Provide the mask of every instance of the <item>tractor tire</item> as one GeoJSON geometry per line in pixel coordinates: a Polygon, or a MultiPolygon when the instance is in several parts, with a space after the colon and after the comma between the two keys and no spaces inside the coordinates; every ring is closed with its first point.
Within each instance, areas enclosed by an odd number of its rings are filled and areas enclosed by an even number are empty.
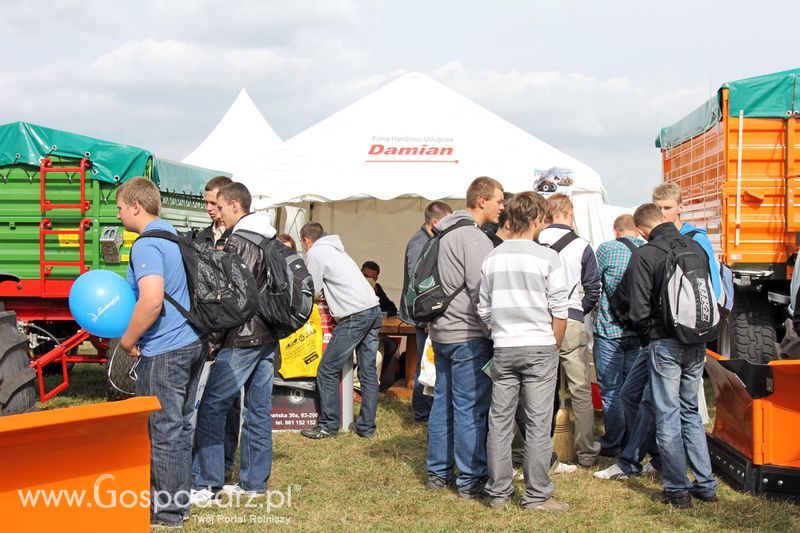
{"type": "Polygon", "coordinates": [[[778,352],[776,344],[775,313],[765,296],[754,290],[741,290],[737,287],[735,291],[733,309],[725,321],[721,324],[720,335],[718,346],[720,354],[735,359],[745,359],[755,364],[765,364],[778,358],[778,352]]]}
{"type": "Polygon", "coordinates": [[[130,370],[135,360],[127,355],[119,346],[119,339],[110,339],[108,351],[108,384],[107,399],[112,400],[118,400],[130,398],[135,394],[135,381],[129,376],[130,370]]]}
{"type": "Polygon", "coordinates": [[[0,302],[0,416],[26,413],[36,410],[37,391],[36,386],[36,373],[30,366],[30,362],[27,352],[28,345],[26,337],[20,334],[17,329],[16,314],[11,311],[5,311],[4,306],[0,302]]]}

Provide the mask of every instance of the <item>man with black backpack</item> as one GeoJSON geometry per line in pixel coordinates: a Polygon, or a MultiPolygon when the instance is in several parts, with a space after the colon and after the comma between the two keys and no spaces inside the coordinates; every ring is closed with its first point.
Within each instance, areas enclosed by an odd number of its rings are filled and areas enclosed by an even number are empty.
{"type": "MultiPolygon", "coordinates": [[[[269,323],[258,313],[242,325],[219,335],[222,346],[211,369],[198,412],[195,461],[197,474],[192,492],[192,504],[204,504],[217,497],[220,491],[236,496],[263,496],[271,472],[272,458],[271,401],[277,340],[269,323]],[[224,485],[224,447],[226,414],[243,386],[245,390],[245,407],[241,441],[241,459],[239,483],[234,485],[224,485]]],[[[252,273],[259,288],[266,283],[268,261],[261,246],[250,237],[248,233],[264,239],[272,239],[276,234],[268,214],[260,212],[250,213],[251,195],[242,183],[231,183],[218,191],[217,204],[222,222],[233,231],[225,244],[224,250],[239,257],[252,273]]]]}
{"type": "Polygon", "coordinates": [[[603,286],[594,323],[594,347],[593,352],[598,382],[602,396],[604,420],[604,434],[600,439],[602,455],[611,456],[618,455],[626,443],[626,423],[620,391],[640,351],[639,341],[634,332],[621,324],[615,316],[611,308],[610,301],[626,270],[633,252],[645,243],[637,231],[632,214],[623,214],[616,218],[613,227],[615,239],[604,242],[598,247],[596,255],[603,286]]]}
{"type": "Polygon", "coordinates": [[[418,292],[421,267],[434,244],[438,251],[431,261],[437,266],[428,277],[439,294],[432,303],[421,292],[415,299],[413,318],[420,320],[419,311],[428,311],[430,322],[429,331],[435,354],[436,378],[433,403],[428,423],[427,487],[436,491],[453,485],[456,466],[459,474],[455,484],[460,497],[470,499],[481,498],[488,476],[486,450],[486,441],[492,381],[482,370],[492,356],[492,344],[488,331],[477,313],[482,261],[493,249],[492,241],[479,227],[488,222],[497,223],[503,208],[503,189],[500,183],[490,177],[478,177],[470,185],[466,194],[466,209],[446,217],[435,227],[439,235],[427,245],[410,282],[412,292],[418,292]]]}
{"type": "MultiPolygon", "coordinates": [[[[138,299],[128,326],[120,341],[120,346],[132,357],[138,358],[134,368],[136,379],[135,388],[137,396],[157,396],[162,407],[150,415],[148,425],[151,447],[150,485],[151,489],[151,524],[180,527],[189,511],[188,502],[180,497],[190,488],[192,435],[190,422],[200,373],[206,357],[206,348],[187,319],[176,306],[190,307],[190,293],[179,244],[162,239],[137,239],[131,250],[127,279],[138,299]]],[[[177,236],[176,228],[159,218],[161,207],[160,193],[154,182],[137,176],[124,182],[117,191],[118,217],[126,230],[138,233],[159,230],[177,236]]]]}
{"type": "MultiPolygon", "coordinates": [[[[359,416],[349,429],[362,438],[372,438],[376,429],[375,422],[378,398],[378,380],[376,367],[379,333],[382,323],[382,316],[377,296],[356,264],[345,251],[339,236],[326,234],[319,223],[309,222],[302,227],[300,232],[301,242],[307,253],[306,258],[308,269],[313,277],[315,292],[323,295],[337,324],[320,362],[317,374],[317,390],[319,395],[320,411],[318,424],[312,428],[301,431],[301,435],[314,439],[336,437],[340,428],[340,405],[339,374],[356,349],[362,400],[359,416]]],[[[343,392],[352,395],[352,390],[343,392]]]]}
{"type": "Polygon", "coordinates": [[[654,204],[643,204],[634,213],[636,226],[648,242],[634,254],[630,262],[626,289],[629,302],[628,317],[643,346],[648,346],[650,358],[650,386],[647,398],[652,400],[656,426],[656,438],[662,461],[663,492],[653,494],[654,501],[680,508],[691,508],[691,497],[706,501],[716,501],[716,481],[713,477],[703,424],[698,410],[697,397],[705,360],[705,343],[715,340],[719,317],[706,254],[697,242],[680,234],[673,222],[665,222],[661,210],[654,204]],[[687,462],[696,479],[692,484],[686,475],[687,462]]]}
{"type": "Polygon", "coordinates": [[[566,274],[569,293],[569,307],[566,333],[559,350],[559,359],[570,394],[575,421],[575,448],[579,464],[583,467],[591,467],[596,464],[601,445],[594,440],[594,411],[591,399],[591,387],[590,364],[588,349],[588,336],[583,318],[593,310],[600,296],[601,284],[596,258],[589,242],[581,238],[573,231],[574,221],[574,208],[570,199],[564,194],[556,194],[548,198],[548,218],[551,224],[541,231],[537,240],[557,252],[566,274]]]}

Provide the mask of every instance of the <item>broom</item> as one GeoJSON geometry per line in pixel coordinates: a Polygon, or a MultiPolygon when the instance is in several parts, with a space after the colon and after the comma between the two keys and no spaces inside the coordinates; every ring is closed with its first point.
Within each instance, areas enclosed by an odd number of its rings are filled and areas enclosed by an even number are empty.
{"type": "Polygon", "coordinates": [[[553,439],[553,450],[561,462],[570,463],[574,463],[577,458],[574,445],[574,423],[572,420],[572,414],[571,405],[567,399],[566,381],[561,366],[558,371],[561,372],[559,400],[560,406],[556,416],[556,421],[553,439]]]}

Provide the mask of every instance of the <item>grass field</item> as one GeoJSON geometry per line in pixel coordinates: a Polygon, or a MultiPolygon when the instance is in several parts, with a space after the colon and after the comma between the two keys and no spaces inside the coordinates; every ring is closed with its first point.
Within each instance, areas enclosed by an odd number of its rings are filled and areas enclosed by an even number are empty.
{"type": "MultiPolygon", "coordinates": [[[[424,489],[426,440],[425,427],[413,424],[409,402],[381,399],[378,414],[378,430],[375,439],[365,440],[351,434],[343,434],[334,439],[311,441],[296,434],[275,434],[273,470],[269,484],[271,509],[264,498],[253,503],[262,507],[245,507],[246,502],[224,502],[221,507],[194,510],[184,529],[188,531],[262,531],[268,527],[298,528],[305,530],[358,530],[363,529],[433,531],[456,530],[519,530],[542,529],[564,531],[800,531],[800,507],[785,503],[772,502],[738,493],[720,481],[719,503],[695,504],[692,509],[681,511],[649,502],[649,494],[661,487],[656,479],[641,478],[623,482],[600,481],[593,478],[590,470],[580,469],[574,474],[554,476],[557,497],[572,506],[566,515],[548,515],[523,510],[516,502],[502,510],[490,510],[483,502],[460,500],[453,491],[430,492],[424,489]]],[[[105,375],[103,366],[77,365],[71,375],[71,388],[42,407],[48,409],[104,401],[105,375]]],[[[516,484],[518,494],[525,490],[521,482],[516,484]]],[[[606,458],[600,468],[612,463],[606,458]]]]}

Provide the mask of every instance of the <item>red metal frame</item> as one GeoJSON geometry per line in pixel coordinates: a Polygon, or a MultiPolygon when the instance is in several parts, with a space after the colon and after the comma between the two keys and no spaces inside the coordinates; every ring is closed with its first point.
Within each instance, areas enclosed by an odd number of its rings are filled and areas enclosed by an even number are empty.
{"type": "Polygon", "coordinates": [[[77,333],[47,353],[31,361],[30,365],[36,372],[38,380],[40,401],[44,403],[65,389],[69,386],[69,381],[67,365],[72,357],[68,357],[68,352],[76,348],[84,341],[90,337],[89,333],[81,328],[77,333]],[[44,386],[43,367],[56,361],[60,359],[62,370],[62,382],[49,391],[45,391],[44,386]]]}
{"type": "Polygon", "coordinates": [[[86,181],[85,172],[92,167],[90,160],[86,158],[81,159],[78,167],[53,167],[51,158],[47,157],[41,161],[40,170],[40,210],[43,215],[49,210],[56,209],[79,209],[83,215],[89,209],[90,205],[86,198],[86,181]],[[80,204],[55,204],[46,199],[45,193],[46,187],[46,174],[51,172],[61,173],[72,172],[78,172],[80,176],[80,204]]]}

